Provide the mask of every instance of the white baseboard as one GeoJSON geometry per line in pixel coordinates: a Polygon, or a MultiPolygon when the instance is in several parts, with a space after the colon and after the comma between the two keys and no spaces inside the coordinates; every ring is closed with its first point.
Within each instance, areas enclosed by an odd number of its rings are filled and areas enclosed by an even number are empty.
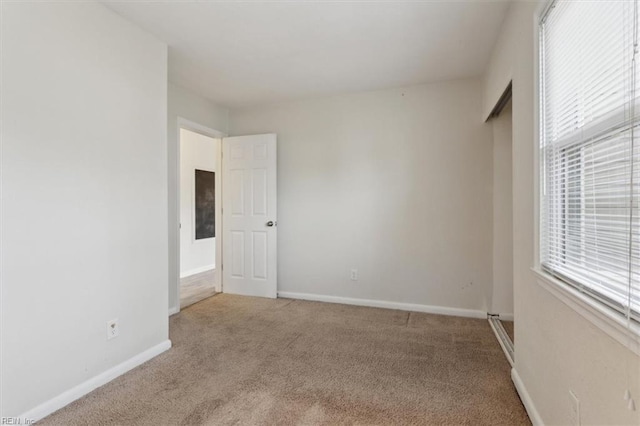
{"type": "Polygon", "coordinates": [[[204,272],[209,271],[215,269],[215,264],[211,264],[213,265],[207,265],[202,267],[196,268],[182,272],[180,274],[180,278],[184,278],[204,272]]]}
{"type": "Polygon", "coordinates": [[[19,416],[18,418],[38,421],[78,399],[99,387],[104,385],[116,378],[171,348],[171,341],[167,339],[161,343],[148,349],[141,353],[78,385],[43,403],[19,416]]]}
{"type": "Polygon", "coordinates": [[[514,314],[512,313],[499,313],[499,319],[501,320],[510,321],[514,321],[514,314]]]}
{"type": "Polygon", "coordinates": [[[527,412],[531,421],[534,426],[544,426],[542,419],[525,387],[525,386],[515,368],[512,368],[511,373],[512,380],[527,412]]]}
{"type": "Polygon", "coordinates": [[[177,306],[175,307],[169,308],[168,312],[168,316],[171,316],[179,312],[179,308],[177,306]]]}
{"type": "Polygon", "coordinates": [[[284,292],[278,292],[278,297],[323,302],[343,304],[361,306],[374,307],[435,314],[486,319],[488,314],[485,311],[465,309],[406,303],[375,300],[310,294],[306,293],[284,292]]]}

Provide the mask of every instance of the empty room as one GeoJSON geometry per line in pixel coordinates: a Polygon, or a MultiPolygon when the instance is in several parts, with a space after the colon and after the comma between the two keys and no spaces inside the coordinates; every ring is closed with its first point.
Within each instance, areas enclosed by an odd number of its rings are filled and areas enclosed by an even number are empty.
{"type": "Polygon", "coordinates": [[[639,0],[284,1],[58,1],[0,0],[0,424],[85,425],[640,425],[640,139],[639,0]]]}

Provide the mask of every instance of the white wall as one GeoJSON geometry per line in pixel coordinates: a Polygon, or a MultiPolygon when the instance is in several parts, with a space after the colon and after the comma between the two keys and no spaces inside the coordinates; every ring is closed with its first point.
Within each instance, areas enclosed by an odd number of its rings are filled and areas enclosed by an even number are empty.
{"type": "Polygon", "coordinates": [[[180,244],[180,235],[178,225],[178,220],[180,213],[179,201],[177,197],[178,192],[179,172],[179,127],[178,122],[180,118],[188,120],[202,126],[219,131],[223,134],[228,133],[228,119],[229,113],[227,109],[217,105],[211,101],[178,86],[168,83],[168,125],[167,144],[168,166],[168,181],[169,195],[168,200],[169,268],[168,277],[169,299],[168,304],[170,312],[175,312],[179,309],[178,286],[179,281],[180,265],[178,261],[180,244]]]}
{"type": "MultiPolygon", "coordinates": [[[[215,139],[181,128],[180,133],[180,238],[180,276],[184,277],[215,268],[216,252],[216,238],[195,239],[195,179],[194,174],[196,169],[217,172],[217,148],[215,139]]],[[[220,175],[216,173],[216,180],[220,179],[220,175]]]]}
{"type": "Polygon", "coordinates": [[[512,210],[512,110],[510,102],[498,117],[491,120],[493,131],[493,283],[491,312],[500,314],[503,318],[510,319],[513,314],[513,253],[512,210]]]}
{"type": "Polygon", "coordinates": [[[485,76],[484,119],[512,77],[513,79],[513,206],[515,325],[515,370],[522,381],[530,407],[534,407],[544,424],[569,424],[571,412],[570,389],[580,398],[581,424],[640,424],[640,410],[631,411],[626,408],[627,402],[623,400],[624,391],[629,388],[637,403],[640,399],[640,358],[540,285],[531,268],[536,262],[536,231],[535,195],[538,189],[535,176],[537,138],[535,102],[536,70],[535,53],[537,14],[541,5],[535,2],[512,2],[500,36],[485,76]]]}
{"type": "Polygon", "coordinates": [[[231,112],[230,128],[233,135],[274,132],[278,134],[278,207],[279,291],[439,306],[487,311],[492,271],[492,127],[482,121],[482,86],[479,80],[458,81],[274,105],[231,112]],[[359,282],[350,281],[350,268],[359,269],[359,282]]]}
{"type": "MultiPolygon", "coordinates": [[[[63,393],[140,354],[148,350],[157,352],[168,347],[167,294],[167,191],[166,112],[167,46],[97,3],[2,2],[2,129],[2,224],[2,289],[1,312],[2,323],[1,416],[18,416],[63,393]],[[106,322],[118,317],[121,336],[107,342],[106,322]]],[[[78,387],[62,399],[81,393],[78,387]]]]}

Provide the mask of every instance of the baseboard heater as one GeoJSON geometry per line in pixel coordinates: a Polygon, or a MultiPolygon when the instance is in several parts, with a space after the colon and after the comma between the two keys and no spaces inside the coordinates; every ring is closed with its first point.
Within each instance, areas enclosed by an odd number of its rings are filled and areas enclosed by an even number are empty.
{"type": "Polygon", "coordinates": [[[503,350],[507,359],[512,367],[514,366],[514,346],[501,321],[498,314],[489,314],[488,312],[487,316],[489,323],[495,334],[497,338],[499,343],[503,350]]]}

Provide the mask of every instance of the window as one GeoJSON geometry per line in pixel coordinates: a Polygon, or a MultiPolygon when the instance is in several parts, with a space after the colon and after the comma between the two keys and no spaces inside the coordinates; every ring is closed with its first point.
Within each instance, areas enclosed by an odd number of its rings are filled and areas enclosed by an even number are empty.
{"type": "Polygon", "coordinates": [[[640,64],[637,50],[638,34],[638,1],[606,2],[583,2],[557,1],[547,10],[540,23],[540,68],[541,200],[540,255],[542,268],[559,279],[636,321],[640,321],[640,101],[640,64]]]}

